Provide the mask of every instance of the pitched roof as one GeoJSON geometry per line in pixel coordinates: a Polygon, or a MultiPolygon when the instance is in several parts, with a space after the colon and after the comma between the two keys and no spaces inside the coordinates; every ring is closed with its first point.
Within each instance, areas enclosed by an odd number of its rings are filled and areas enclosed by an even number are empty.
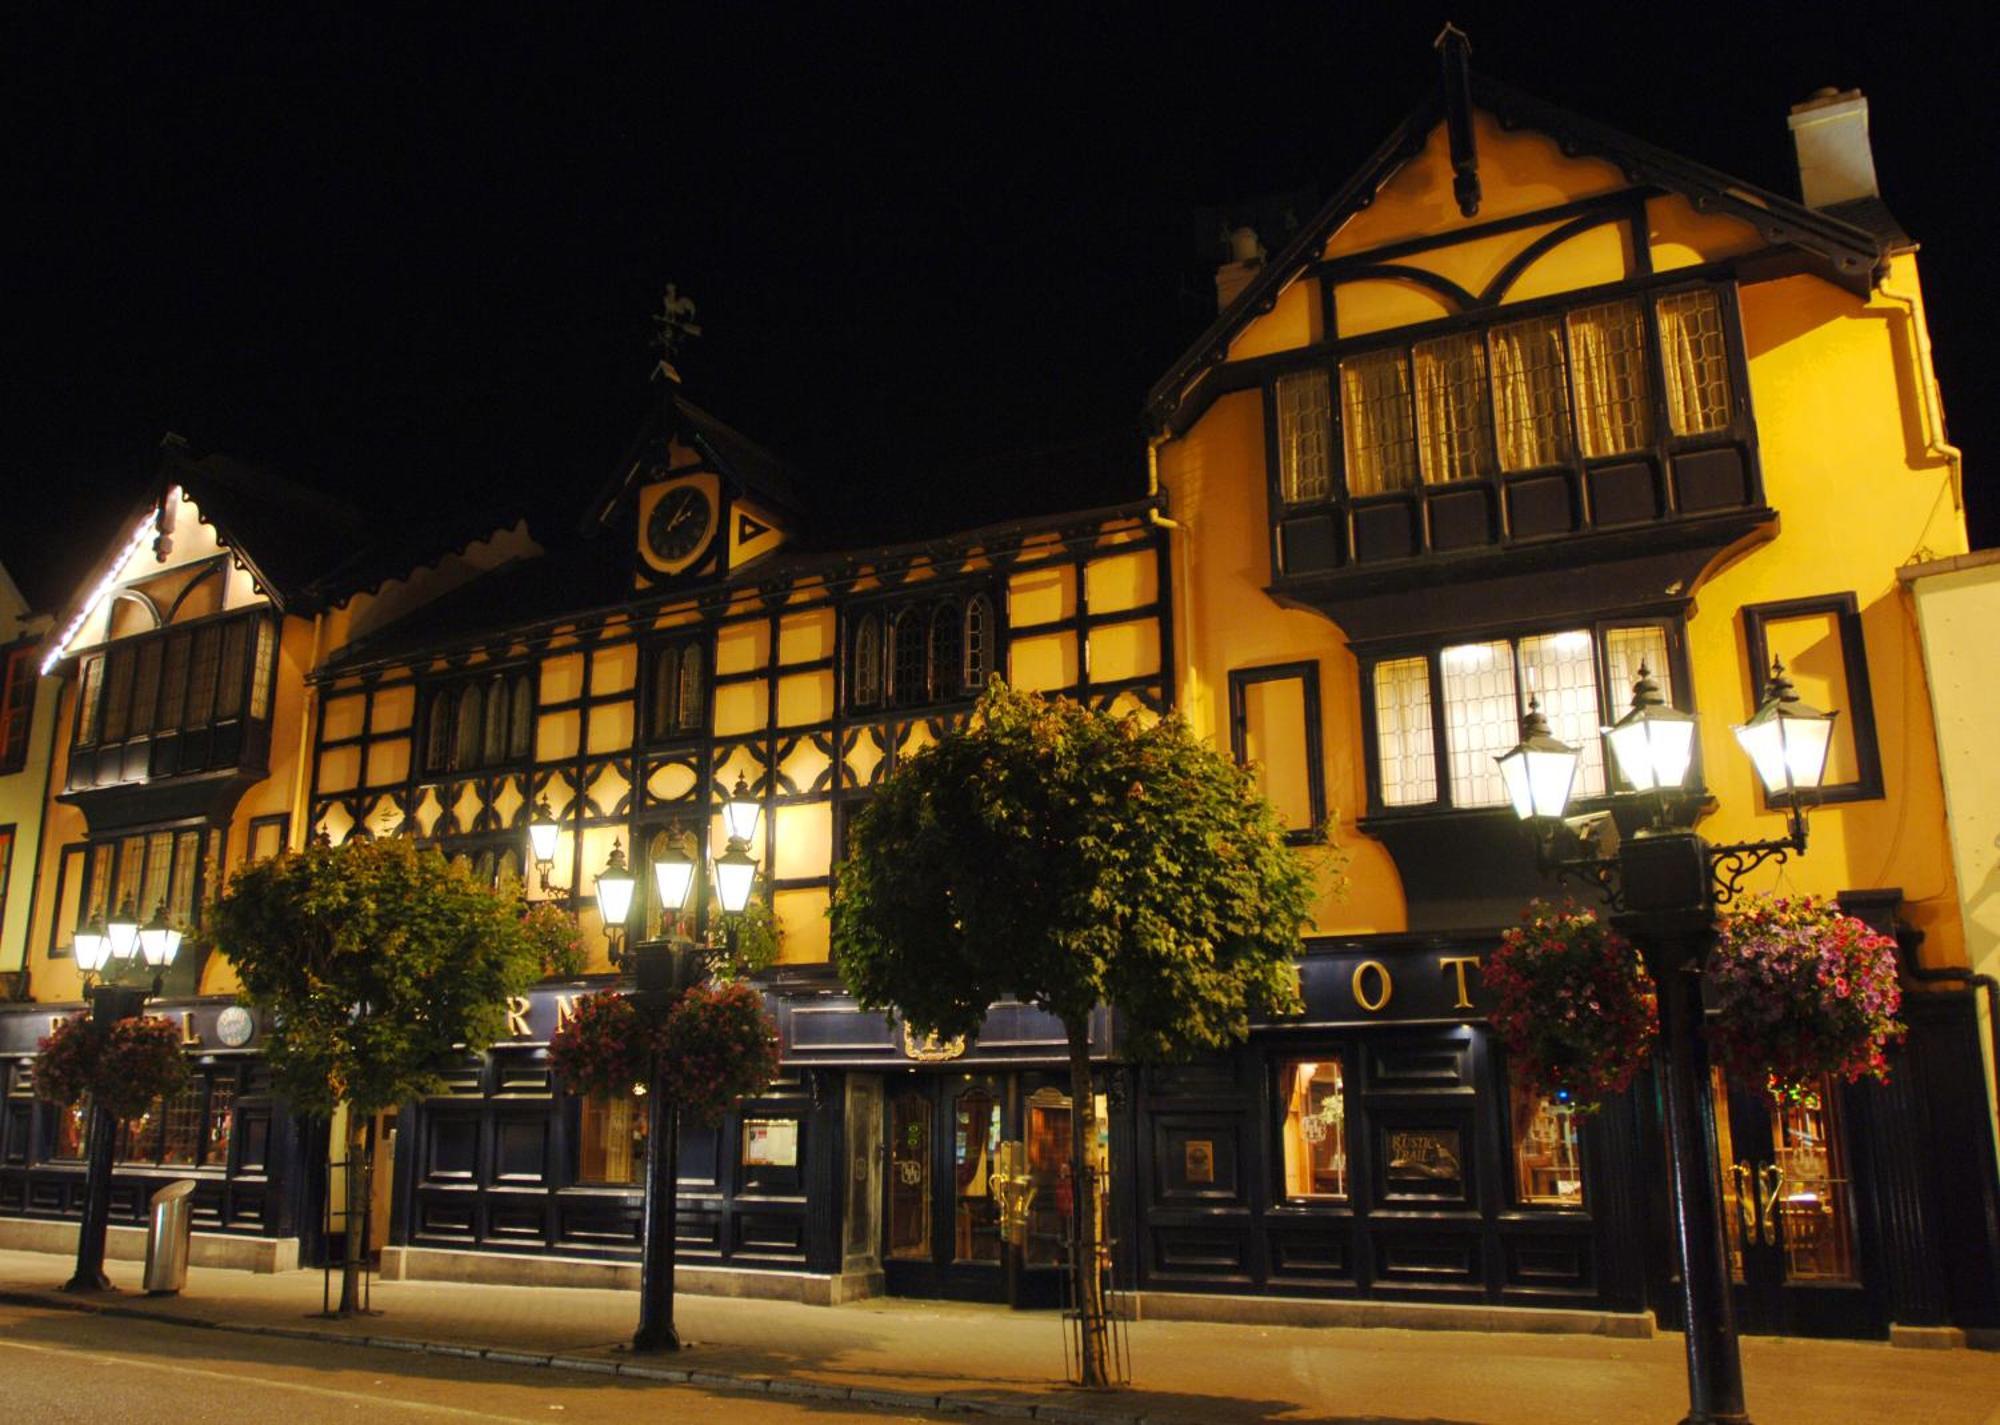
{"type": "Polygon", "coordinates": [[[734,480],[749,494],[792,514],[807,513],[806,477],[788,462],[685,397],[677,383],[671,380],[613,475],[584,513],[581,529],[587,534],[607,522],[632,484],[642,475],[649,457],[676,437],[699,452],[707,462],[734,480]]]}
{"type": "MultiPolygon", "coordinates": [[[[1482,74],[1469,80],[1469,100],[1509,129],[1531,129],[1555,139],[1566,154],[1601,158],[1616,165],[1633,186],[1652,186],[1686,196],[1699,211],[1724,213],[1750,223],[1770,244],[1798,249],[1827,279],[1865,295],[1891,254],[1915,246],[1877,199],[1817,210],[1511,88],[1482,74]]],[[[1250,321],[1271,310],[1282,289],[1317,258],[1327,241],[1350,217],[1373,202],[1376,192],[1399,167],[1416,157],[1448,112],[1448,85],[1426,94],[1384,143],[1238,295],[1154,385],[1145,403],[1148,423],[1155,431],[1168,428],[1188,395],[1210,369],[1226,360],[1230,341],[1250,321]]]]}

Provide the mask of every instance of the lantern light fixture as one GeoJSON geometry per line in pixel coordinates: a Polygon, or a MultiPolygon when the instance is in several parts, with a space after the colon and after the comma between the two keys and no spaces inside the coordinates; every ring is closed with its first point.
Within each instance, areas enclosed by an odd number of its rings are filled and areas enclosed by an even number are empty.
{"type": "Polygon", "coordinates": [[[1697,723],[1693,715],[1667,704],[1645,661],[1638,666],[1630,710],[1612,726],[1602,729],[1609,741],[1621,775],[1634,791],[1664,793],[1682,790],[1692,761],[1697,723]]]}
{"type": "Polygon", "coordinates": [[[728,850],[713,862],[717,892],[723,913],[730,916],[741,914],[748,904],[756,870],[756,863],[739,839],[733,839],[728,850]]]}
{"type": "Polygon", "coordinates": [[[110,958],[121,963],[129,962],[137,951],[140,926],[132,895],[128,894],[109,921],[107,932],[110,958]]]}
{"type": "Polygon", "coordinates": [[[140,930],[139,937],[144,963],[150,969],[160,971],[172,966],[183,939],[182,932],[169,923],[163,899],[157,903],[153,918],[140,930]]]}
{"type": "Polygon", "coordinates": [[[560,829],[545,796],[538,799],[527,828],[532,858],[536,866],[544,893],[549,889],[549,879],[555,857],[560,829]]]}
{"type": "Polygon", "coordinates": [[[685,909],[694,879],[696,867],[694,861],[675,843],[664,855],[652,862],[660,898],[659,907],[667,915],[678,916],[685,909]]]}
{"type": "Polygon", "coordinates": [[[1822,782],[1837,713],[1816,709],[1800,700],[1781,660],[1774,657],[1761,705],[1746,723],[1732,728],[1740,744],[1753,761],[1770,801],[1796,807],[1798,793],[1817,791],[1822,782]]]}
{"type": "Polygon", "coordinates": [[[110,943],[102,913],[91,915],[74,933],[72,943],[73,953],[78,970],[86,976],[100,974],[106,967],[110,957],[110,943]]]}
{"type": "Polygon", "coordinates": [[[621,841],[615,840],[605,867],[595,878],[598,906],[607,934],[622,935],[630,911],[636,879],[627,867],[621,841]]]}
{"type": "Polygon", "coordinates": [[[1522,718],[1522,740],[1512,750],[1496,758],[1513,807],[1521,820],[1562,817],[1567,806],[1580,756],[1578,749],[1553,737],[1536,697],[1531,695],[1526,715],[1522,718]]]}
{"type": "Polygon", "coordinates": [[[755,835],[763,806],[750,790],[740,771],[733,788],[724,806],[724,821],[731,843],[740,843],[746,850],[755,835]]]}

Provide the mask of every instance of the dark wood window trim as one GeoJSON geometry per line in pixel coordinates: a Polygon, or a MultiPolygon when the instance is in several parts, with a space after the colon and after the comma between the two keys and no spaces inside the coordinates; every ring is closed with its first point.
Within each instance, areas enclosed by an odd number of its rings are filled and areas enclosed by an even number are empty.
{"type": "MultiPolygon", "coordinates": [[[[1772,623],[1794,618],[1831,615],[1841,643],[1842,664],[1850,706],[1835,709],[1850,725],[1855,757],[1855,781],[1819,790],[1817,804],[1834,804],[1879,799],[1886,796],[1864,637],[1856,594],[1847,592],[1741,606],[1752,701],[1744,714],[1747,720],[1761,701],[1771,662],[1767,628],[1772,623]]],[[[1759,803],[1768,806],[1760,780],[1758,787],[1759,803]]]]}
{"type": "MultiPolygon", "coordinates": [[[[927,586],[921,596],[877,601],[843,611],[840,706],[848,714],[871,712],[905,715],[964,703],[979,696],[991,674],[1004,667],[1004,600],[992,586],[980,584],[937,591],[927,586]],[[905,667],[898,669],[899,634],[907,638],[905,667]],[[923,671],[920,687],[912,675],[920,652],[923,671]],[[874,634],[863,634],[872,623],[874,634]]],[[[1072,620],[1064,619],[1050,627],[1071,627],[1072,620]]]]}
{"type": "Polygon", "coordinates": [[[420,736],[415,739],[416,778],[421,784],[447,775],[529,767],[534,762],[537,728],[539,668],[530,662],[496,666],[483,664],[479,669],[423,685],[418,693],[422,712],[420,736]],[[497,688],[506,704],[496,722],[490,701],[497,688]],[[467,719],[467,695],[478,695],[477,715],[467,719]]]}
{"type": "Polygon", "coordinates": [[[17,823],[0,824],[0,927],[4,924],[16,854],[18,847],[16,833],[17,823]]]}
{"type": "Polygon", "coordinates": [[[715,674],[712,640],[705,634],[646,645],[642,651],[643,687],[640,691],[641,739],[647,745],[699,739],[707,735],[713,690],[719,680],[715,674]],[[690,656],[701,661],[692,676],[687,669],[690,656]],[[696,686],[689,687],[690,676],[696,686]]]}
{"type": "Polygon", "coordinates": [[[39,671],[35,656],[39,649],[38,642],[30,638],[0,649],[0,775],[15,774],[24,768],[31,738],[36,699],[39,687],[39,671]]]}
{"type": "Polygon", "coordinates": [[[1287,839],[1296,844],[1314,841],[1322,835],[1327,822],[1319,670],[1317,661],[1304,661],[1231,670],[1229,676],[1230,739],[1233,758],[1240,767],[1247,763],[1248,709],[1248,688],[1261,683],[1297,681],[1301,686],[1304,718],[1305,753],[1310,827],[1287,827],[1287,839]]]}
{"type": "Polygon", "coordinates": [[[288,847],[290,818],[287,812],[254,817],[248,822],[244,853],[246,860],[255,855],[259,832],[266,827],[276,827],[278,855],[288,847]]]}
{"type": "Polygon", "coordinates": [[[109,849],[107,868],[109,882],[104,907],[107,918],[129,894],[142,920],[150,918],[157,902],[164,902],[177,924],[190,927],[200,925],[205,902],[216,887],[209,885],[212,869],[220,864],[226,830],[203,820],[186,820],[121,831],[115,836],[96,838],[78,847],[87,854],[79,904],[87,912],[98,890],[95,869],[98,851],[109,849]],[[146,884],[149,840],[154,837],[168,837],[165,886],[146,884]],[[172,889],[186,874],[187,900],[185,908],[173,904],[172,889]],[[128,884],[127,871],[136,876],[138,884],[128,884]],[[182,840],[190,834],[195,838],[190,848],[182,840]],[[182,861],[183,854],[192,858],[190,863],[182,861]]]}
{"type": "Polygon", "coordinates": [[[67,897],[67,891],[73,876],[78,889],[78,902],[80,910],[88,910],[87,879],[89,845],[84,842],[74,842],[64,845],[59,854],[54,898],[52,902],[47,954],[50,959],[68,958],[72,953],[72,938],[76,926],[64,924],[62,909],[67,897]]]}
{"type": "MultiPolygon", "coordinates": [[[[1398,643],[1357,649],[1368,811],[1369,820],[1433,817],[1445,813],[1475,814],[1504,810],[1498,803],[1459,808],[1452,801],[1448,720],[1445,714],[1441,652],[1447,647],[1470,643],[1505,641],[1517,646],[1523,639],[1575,630],[1589,630],[1594,640],[1595,673],[1604,725],[1609,725],[1629,709],[1632,688],[1610,684],[1606,634],[1613,630],[1651,626],[1662,630],[1667,646],[1675,707],[1696,712],[1684,618],[1678,610],[1596,617],[1540,620],[1532,624],[1465,630],[1415,643],[1398,643]],[[1412,658],[1425,658],[1428,667],[1432,757],[1437,793],[1434,801],[1410,805],[1385,805],[1382,799],[1381,756],[1375,696],[1375,674],[1378,664],[1412,658]]],[[[1607,792],[1579,799],[1579,805],[1601,804],[1616,792],[1616,770],[1608,745],[1604,750],[1607,792]]],[[[1688,778],[1692,788],[1703,786],[1703,753],[1698,739],[1688,778]]],[[[1517,655],[1515,670],[1517,708],[1526,705],[1517,655]]]]}

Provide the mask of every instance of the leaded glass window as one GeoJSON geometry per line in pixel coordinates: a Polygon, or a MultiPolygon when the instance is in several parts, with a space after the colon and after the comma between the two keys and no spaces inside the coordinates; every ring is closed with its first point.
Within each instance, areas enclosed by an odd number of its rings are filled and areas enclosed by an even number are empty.
{"type": "Polygon", "coordinates": [[[963,628],[961,611],[955,603],[947,602],[936,607],[931,620],[931,647],[930,654],[933,684],[931,697],[933,701],[944,701],[957,694],[962,683],[963,628]]]}
{"type": "Polygon", "coordinates": [[[881,699],[882,655],[880,622],[874,614],[860,618],[855,628],[852,656],[851,681],[851,701],[858,706],[872,706],[881,699]]]}
{"type": "Polygon", "coordinates": [[[1428,659],[1418,657],[1386,660],[1375,667],[1374,683],[1380,793],[1384,806],[1424,805],[1436,799],[1437,789],[1428,659]]]}
{"type": "Polygon", "coordinates": [[[507,756],[510,761],[525,761],[531,756],[534,730],[534,690],[532,677],[525,672],[513,678],[510,695],[509,717],[510,721],[507,746],[507,756]]]}
{"type": "Polygon", "coordinates": [[[1648,446],[1654,440],[1643,308],[1637,300],[1624,300],[1582,308],[1566,316],[1579,440],[1585,457],[1603,457],[1648,446]]]}
{"type": "Polygon", "coordinates": [[[240,716],[243,707],[249,640],[249,627],[244,621],[236,620],[228,624],[222,631],[220,660],[215,715],[219,720],[240,716]]]}
{"type": "Polygon", "coordinates": [[[1423,478],[1427,484],[1490,476],[1493,466],[1484,341],[1478,333],[1441,337],[1415,345],[1412,354],[1417,416],[1417,433],[1423,478]]]}
{"type": "Polygon", "coordinates": [[[1505,640],[1457,645],[1443,650],[1440,659],[1450,785],[1453,804],[1462,807],[1502,805],[1507,799],[1506,788],[1495,758],[1519,742],[1519,712],[1516,699],[1513,648],[1505,640]]]}
{"type": "Polygon", "coordinates": [[[1537,697],[1554,737],[1580,749],[1580,755],[1572,789],[1572,796],[1599,796],[1605,791],[1602,704],[1596,676],[1596,641],[1588,630],[1574,630],[1526,638],[1519,641],[1518,652],[1524,693],[1537,697]]]}
{"type": "Polygon", "coordinates": [[[995,631],[993,606],[985,594],[976,594],[968,601],[965,614],[965,630],[963,683],[967,691],[976,693],[983,690],[992,673],[994,664],[993,651],[995,631]]]}
{"type": "Polygon", "coordinates": [[[699,731],[703,721],[705,689],[703,652],[700,643],[691,643],[682,647],[679,668],[675,728],[682,733],[699,731]]]}
{"type": "Polygon", "coordinates": [[[1554,317],[1541,317],[1500,325],[1490,332],[1492,386],[1500,470],[1511,471],[1555,465],[1569,460],[1571,451],[1566,364],[1560,320],[1554,317]]]}
{"type": "Polygon", "coordinates": [[[1727,355],[1719,300],[1713,291],[1705,289],[1663,296],[1657,303],[1663,371],[1670,427],[1677,436],[1720,430],[1730,424],[1731,410],[1727,355]]]}
{"type": "Polygon", "coordinates": [[[1310,370],[1280,377],[1275,384],[1280,481],[1283,500],[1293,503],[1326,499],[1331,492],[1331,401],[1328,374],[1323,370],[1310,370]]]}
{"type": "Polygon", "coordinates": [[[1403,352],[1393,350],[1353,357],[1339,363],[1347,491],[1352,496],[1362,496],[1412,488],[1417,482],[1409,363],[1403,352]]]}
{"type": "Polygon", "coordinates": [[[898,613],[893,624],[889,696],[896,706],[920,705],[928,696],[927,662],[927,622],[921,609],[911,608],[898,613]]]}

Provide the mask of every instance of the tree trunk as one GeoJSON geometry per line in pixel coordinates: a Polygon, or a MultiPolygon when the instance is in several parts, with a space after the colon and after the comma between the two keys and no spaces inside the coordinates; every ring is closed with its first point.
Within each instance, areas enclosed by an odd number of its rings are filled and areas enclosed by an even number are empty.
{"type": "Polygon", "coordinates": [[[348,1108],[345,1180],[344,1247],[341,1294],[336,1316],[351,1317],[361,1311],[360,1280],[371,1198],[372,1150],[367,1131],[368,1121],[350,1104],[348,1108]]]}
{"type": "Polygon", "coordinates": [[[1070,1058],[1072,1111],[1073,1295],[1078,1315],[1079,1384],[1090,1389],[1108,1387],[1109,1336],[1102,1277],[1098,1267],[1100,1248],[1099,1197],[1091,1149],[1096,1137],[1095,1098],[1089,1054],[1089,1024],[1087,1016],[1080,1020],[1065,1020],[1070,1058]]]}

